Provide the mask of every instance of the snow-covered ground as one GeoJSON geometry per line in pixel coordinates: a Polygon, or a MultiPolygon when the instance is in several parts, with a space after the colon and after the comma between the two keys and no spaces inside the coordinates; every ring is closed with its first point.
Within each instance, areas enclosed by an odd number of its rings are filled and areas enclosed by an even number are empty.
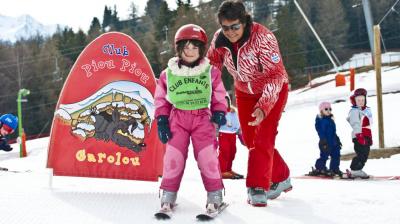
{"type": "MultiPolygon", "coordinates": [[[[373,64],[372,61],[371,53],[369,52],[366,52],[362,53],[354,54],[347,62],[340,66],[338,66],[338,70],[347,70],[351,68],[358,68],[366,66],[369,66],[373,64]]],[[[384,52],[386,53],[382,53],[382,63],[389,63],[389,64],[400,61],[400,52],[384,52]]],[[[332,71],[336,71],[333,69],[329,70],[332,71]]]]}
{"type": "MultiPolygon", "coordinates": [[[[17,149],[9,153],[0,152],[0,167],[7,167],[12,170],[31,170],[31,172],[22,173],[0,172],[0,224],[25,223],[33,224],[74,223],[160,223],[152,216],[159,206],[158,190],[159,183],[151,182],[89,178],[65,177],[54,177],[50,188],[48,171],[44,168],[46,163],[48,138],[29,141],[27,145],[29,157],[19,159],[17,149]]],[[[230,205],[213,223],[329,223],[399,223],[400,215],[397,211],[400,206],[400,181],[352,181],[330,180],[305,180],[292,178],[294,189],[275,200],[270,201],[267,208],[250,207],[246,202],[245,180],[224,180],[226,192],[225,199],[230,205]]],[[[316,88],[297,90],[290,93],[287,108],[281,119],[276,146],[291,168],[291,177],[299,176],[309,171],[318,156],[318,139],[314,124],[318,103],[324,100],[332,102],[339,100],[346,101],[333,104],[333,112],[336,118],[337,131],[343,143],[342,154],[352,152],[352,144],[350,140],[350,128],[345,119],[350,108],[348,98],[350,94],[349,86],[334,88],[334,82],[329,82],[316,88]]],[[[172,220],[164,223],[196,223],[195,215],[204,210],[206,195],[193,155],[190,153],[178,198],[179,205],[172,220]]],[[[383,95],[385,127],[385,146],[400,146],[400,141],[398,112],[400,108],[400,93],[383,95]]],[[[400,154],[387,159],[376,159],[368,161],[364,170],[372,175],[400,175],[400,154]]],[[[400,90],[400,68],[384,67],[383,81],[383,92],[394,92],[400,90]]],[[[356,75],[356,87],[365,87],[371,95],[375,94],[375,77],[373,71],[356,75]]],[[[247,165],[247,149],[238,144],[238,150],[234,165],[234,171],[245,174],[247,165]]],[[[373,126],[374,142],[373,148],[377,148],[378,141],[377,126],[376,97],[368,97],[368,104],[374,112],[375,122],[373,126]]],[[[350,161],[345,161],[340,164],[343,170],[349,167],[350,161]]],[[[13,144],[14,150],[19,147],[13,144]]]]}

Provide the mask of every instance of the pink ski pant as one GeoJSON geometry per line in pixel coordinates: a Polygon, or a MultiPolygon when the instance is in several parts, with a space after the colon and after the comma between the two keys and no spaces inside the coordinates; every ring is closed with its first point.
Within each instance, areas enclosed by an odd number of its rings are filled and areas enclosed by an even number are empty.
{"type": "Polygon", "coordinates": [[[194,151],[194,156],[197,162],[198,167],[201,173],[202,181],[207,192],[223,189],[223,185],[219,165],[216,148],[214,147],[214,143],[216,136],[216,132],[214,124],[210,120],[210,114],[209,109],[193,110],[183,110],[175,109],[171,112],[170,119],[170,126],[172,137],[167,143],[164,157],[163,172],[163,176],[160,188],[166,190],[176,192],[179,190],[180,185],[184,171],[188,152],[188,147],[191,139],[194,151]]]}

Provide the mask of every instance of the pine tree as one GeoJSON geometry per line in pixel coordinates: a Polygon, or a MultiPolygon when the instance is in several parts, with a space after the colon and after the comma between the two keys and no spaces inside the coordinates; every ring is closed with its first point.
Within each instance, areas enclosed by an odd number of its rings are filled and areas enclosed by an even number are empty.
{"type": "Polygon", "coordinates": [[[178,8],[184,5],[184,4],[183,0],[176,0],[176,2],[177,8],[178,8]]]}
{"type": "Polygon", "coordinates": [[[129,15],[129,19],[128,28],[133,35],[136,31],[137,30],[136,27],[138,23],[137,20],[138,18],[137,13],[137,9],[136,5],[132,2],[130,6],[129,15]]]}
{"type": "Polygon", "coordinates": [[[155,34],[156,40],[161,41],[165,41],[165,28],[169,29],[169,33],[170,32],[171,24],[173,18],[173,14],[172,13],[169,9],[168,7],[168,3],[164,1],[161,5],[158,14],[159,14],[156,20],[154,20],[155,30],[155,34]]]}
{"type": "Polygon", "coordinates": [[[155,77],[159,77],[160,74],[163,68],[161,64],[160,55],[160,50],[159,43],[155,40],[155,36],[153,34],[152,29],[145,33],[144,34],[137,39],[136,39],[140,45],[148,60],[151,66],[154,73],[155,77]]]}
{"type": "Polygon", "coordinates": [[[374,20],[374,24],[381,22],[380,26],[381,30],[381,35],[387,49],[393,48],[396,49],[400,48],[400,3],[397,3],[392,9],[392,7],[396,2],[396,0],[375,0],[370,2],[374,20]],[[382,22],[381,21],[388,11],[389,11],[388,17],[387,15],[382,22]]]}
{"type": "Polygon", "coordinates": [[[148,0],[145,9],[145,15],[152,19],[154,21],[156,21],[158,18],[160,9],[163,2],[166,2],[162,0],[148,0]]]}
{"type": "Polygon", "coordinates": [[[273,3],[273,0],[253,0],[254,4],[254,13],[253,17],[254,21],[256,21],[265,24],[269,16],[271,16],[271,11],[270,4],[273,3]]]}
{"type": "Polygon", "coordinates": [[[94,17],[91,23],[88,33],[88,39],[89,41],[94,39],[100,35],[101,33],[101,27],[99,19],[96,17],[94,17]]]}
{"type": "MultiPolygon", "coordinates": [[[[325,65],[330,63],[329,59],[324,52],[323,49],[315,36],[307,24],[302,16],[298,13],[297,21],[299,21],[297,28],[299,33],[299,37],[301,40],[301,45],[305,48],[303,52],[297,52],[302,54],[306,59],[306,66],[316,66],[325,65]]],[[[315,27],[318,21],[318,19],[321,15],[318,9],[319,3],[312,0],[303,0],[300,5],[307,17],[310,22],[313,26],[321,38],[321,32],[315,27]]],[[[332,0],[325,0],[330,1],[332,0]]]]}
{"type": "Polygon", "coordinates": [[[298,54],[294,52],[299,52],[304,51],[301,44],[298,31],[296,28],[296,19],[300,16],[292,0],[286,5],[281,7],[277,16],[278,29],[276,33],[276,37],[279,43],[280,49],[285,67],[288,72],[290,77],[292,80],[292,84],[296,84],[298,80],[297,76],[302,74],[302,70],[306,63],[305,58],[302,54],[298,54]]]}
{"type": "Polygon", "coordinates": [[[112,12],[111,8],[109,9],[106,5],[104,11],[103,15],[103,19],[102,26],[104,32],[108,26],[112,23],[112,12]]]}
{"type": "Polygon", "coordinates": [[[114,5],[114,8],[111,15],[111,21],[110,26],[111,24],[111,30],[116,31],[120,31],[122,28],[122,26],[119,19],[118,14],[116,7],[116,5],[114,5]]]}
{"type": "MultiPolygon", "coordinates": [[[[212,22],[214,21],[210,20],[215,18],[215,13],[211,12],[205,12],[203,11],[201,6],[199,6],[193,7],[190,2],[191,1],[186,1],[183,5],[179,6],[175,11],[175,22],[174,27],[177,29],[181,26],[189,23],[194,24],[200,25],[200,23],[207,24],[214,23],[212,22]],[[200,21],[199,16],[201,15],[199,14],[203,14],[204,21],[200,21]],[[211,17],[204,17],[204,15],[211,15],[211,17]]],[[[202,5],[205,6],[205,4],[202,5]]]]}
{"type": "MultiPolygon", "coordinates": [[[[44,43],[40,43],[41,41],[33,40],[35,41],[23,43],[29,49],[34,49],[30,47],[35,45],[35,52],[31,51],[32,52],[27,51],[24,53],[33,56],[34,54],[36,58],[46,59],[44,60],[39,60],[34,63],[29,65],[30,69],[24,71],[24,87],[30,90],[31,94],[28,96],[29,104],[23,104],[22,110],[23,108],[24,129],[27,134],[30,135],[42,133],[49,133],[54,112],[54,108],[58,99],[59,93],[62,87],[63,82],[55,76],[54,72],[56,71],[55,62],[56,58],[59,58],[59,54],[53,40],[49,40],[44,43]]],[[[57,65],[62,66],[62,58],[57,65]]]]}
{"type": "MultiPolygon", "coordinates": [[[[340,1],[332,0],[328,0],[326,1],[318,1],[317,8],[318,6],[318,17],[316,22],[315,27],[320,37],[329,51],[334,51],[336,55],[340,58],[345,53],[343,49],[347,42],[348,36],[349,23],[346,19],[344,9],[340,1]]],[[[327,56],[324,57],[327,58],[327,56]]]]}
{"type": "Polygon", "coordinates": [[[341,4],[342,3],[345,14],[345,18],[349,25],[347,43],[347,48],[356,49],[369,49],[369,41],[367,32],[365,19],[362,6],[363,5],[357,4],[353,1],[345,0],[340,0],[341,4]]]}
{"type": "Polygon", "coordinates": [[[216,8],[210,4],[213,2],[208,2],[210,3],[200,3],[196,10],[198,10],[196,22],[200,26],[205,30],[208,37],[209,43],[210,43],[212,39],[215,32],[220,28],[216,18],[216,16],[215,12],[216,8]]]}
{"type": "MultiPolygon", "coordinates": [[[[86,34],[82,31],[84,30],[79,29],[77,33],[75,35],[74,45],[77,47],[85,47],[87,45],[87,41],[86,38],[87,40],[86,34]]],[[[77,57],[74,59],[76,60],[77,57]]],[[[80,52],[79,54],[77,56],[79,56],[80,52]]]]}

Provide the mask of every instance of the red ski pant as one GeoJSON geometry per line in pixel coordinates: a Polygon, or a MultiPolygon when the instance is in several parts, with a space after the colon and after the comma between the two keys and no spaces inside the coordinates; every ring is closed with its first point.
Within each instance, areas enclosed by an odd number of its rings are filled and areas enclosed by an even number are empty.
{"type": "Polygon", "coordinates": [[[235,157],[236,151],[236,133],[221,133],[220,131],[218,139],[219,143],[219,153],[218,157],[220,165],[221,172],[227,172],[232,171],[232,163],[235,157]]]}
{"type": "Polygon", "coordinates": [[[254,121],[254,117],[250,116],[254,112],[255,106],[262,94],[249,94],[236,90],[236,97],[238,110],[238,114],[244,140],[245,143],[249,149],[248,164],[248,171],[246,181],[246,187],[261,187],[268,191],[271,183],[280,182],[288,178],[290,174],[289,168],[280,155],[275,147],[275,142],[279,120],[284,109],[288,96],[288,86],[286,83],[279,94],[279,98],[270,112],[258,126],[249,126],[247,122],[254,121]]]}

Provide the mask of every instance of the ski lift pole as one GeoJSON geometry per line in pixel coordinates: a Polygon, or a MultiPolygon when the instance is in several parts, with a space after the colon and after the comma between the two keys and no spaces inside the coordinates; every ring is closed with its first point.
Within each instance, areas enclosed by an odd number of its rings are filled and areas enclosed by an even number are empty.
{"type": "Polygon", "coordinates": [[[27,100],[26,99],[22,99],[23,96],[26,96],[30,94],[30,91],[26,89],[20,89],[18,92],[18,97],[17,101],[18,109],[18,133],[20,142],[20,157],[26,157],[27,153],[26,152],[25,142],[26,140],[25,135],[22,124],[22,114],[21,103],[23,102],[27,102],[27,100]]]}
{"type": "Polygon", "coordinates": [[[297,1],[298,0],[294,0],[294,2],[299,11],[305,20],[307,24],[310,28],[313,33],[322,47],[326,54],[330,60],[337,74],[339,72],[336,64],[332,57],[329,53],[322,41],[313,27],[304,13],[297,1]]]}
{"type": "Polygon", "coordinates": [[[374,40],[374,36],[373,19],[370,4],[369,0],[362,0],[362,4],[365,18],[367,30],[369,41],[370,46],[371,50],[371,54],[373,62],[374,63],[375,63],[374,58],[375,60],[374,54],[375,56],[374,40]]]}
{"type": "Polygon", "coordinates": [[[384,128],[383,109],[382,92],[381,71],[381,56],[380,35],[380,26],[375,24],[374,29],[374,38],[375,60],[376,82],[376,88],[378,117],[379,140],[379,148],[383,148],[385,147],[384,140],[384,128]]]}

